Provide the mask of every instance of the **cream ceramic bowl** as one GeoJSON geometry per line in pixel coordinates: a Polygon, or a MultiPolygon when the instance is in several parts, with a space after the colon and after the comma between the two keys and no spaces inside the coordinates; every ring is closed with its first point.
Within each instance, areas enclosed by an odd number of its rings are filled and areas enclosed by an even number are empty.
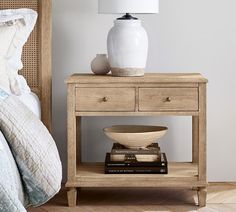
{"type": "Polygon", "coordinates": [[[104,128],[104,133],[111,139],[129,148],[135,149],[140,148],[145,148],[149,145],[153,143],[154,143],[165,134],[168,129],[167,127],[161,126],[152,126],[132,125],[116,125],[118,126],[107,127],[109,128],[104,128]]]}

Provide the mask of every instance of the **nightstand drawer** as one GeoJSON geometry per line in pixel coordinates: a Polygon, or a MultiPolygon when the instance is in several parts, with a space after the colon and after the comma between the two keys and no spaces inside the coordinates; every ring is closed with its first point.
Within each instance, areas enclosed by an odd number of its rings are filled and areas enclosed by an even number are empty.
{"type": "Polygon", "coordinates": [[[76,88],[76,111],[106,111],[104,112],[111,111],[135,111],[135,88],[76,88]]]}
{"type": "Polygon", "coordinates": [[[198,109],[198,89],[196,88],[140,88],[139,91],[139,111],[197,111],[198,109]]]}

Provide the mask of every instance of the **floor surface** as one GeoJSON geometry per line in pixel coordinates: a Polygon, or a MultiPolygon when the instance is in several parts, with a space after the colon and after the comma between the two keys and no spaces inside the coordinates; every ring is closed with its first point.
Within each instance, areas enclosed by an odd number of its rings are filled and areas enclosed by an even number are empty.
{"type": "Polygon", "coordinates": [[[184,189],[151,189],[153,188],[145,189],[122,189],[118,188],[104,189],[82,189],[79,195],[79,199],[76,207],[70,209],[67,205],[67,201],[66,190],[64,189],[50,201],[46,204],[38,208],[31,208],[27,210],[30,212],[159,212],[192,212],[196,211],[203,212],[236,212],[236,183],[215,183],[208,186],[207,206],[203,208],[196,206],[197,202],[196,191],[184,189]]]}

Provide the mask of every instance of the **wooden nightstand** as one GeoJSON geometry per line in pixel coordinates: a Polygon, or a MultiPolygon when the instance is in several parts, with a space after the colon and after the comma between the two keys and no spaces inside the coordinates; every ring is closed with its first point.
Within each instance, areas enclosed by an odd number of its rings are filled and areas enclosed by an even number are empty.
{"type": "Polygon", "coordinates": [[[200,74],[147,74],[143,77],[125,77],[99,76],[84,74],[75,74],[67,79],[68,91],[68,180],[65,186],[69,188],[68,195],[69,206],[75,206],[77,198],[77,188],[86,187],[173,187],[196,188],[198,192],[199,206],[205,206],[206,202],[206,189],[207,185],[206,172],[206,87],[207,79],[203,78],[200,74]],[[128,174],[112,174],[108,175],[104,174],[103,164],[88,164],[82,163],[81,158],[80,138],[81,136],[81,116],[159,116],[161,115],[170,116],[192,116],[192,162],[177,162],[169,163],[169,172],[167,175],[155,174],[140,174],[136,175],[128,174]]]}

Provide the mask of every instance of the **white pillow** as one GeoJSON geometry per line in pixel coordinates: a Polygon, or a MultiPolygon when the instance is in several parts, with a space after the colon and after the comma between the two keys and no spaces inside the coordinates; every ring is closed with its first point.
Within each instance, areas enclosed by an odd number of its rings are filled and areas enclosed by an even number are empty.
{"type": "Polygon", "coordinates": [[[40,101],[38,97],[35,93],[31,92],[32,93],[23,94],[19,96],[16,97],[19,99],[40,119],[41,119],[41,105],[40,101]]]}
{"type": "MultiPolygon", "coordinates": [[[[22,76],[18,74],[18,70],[22,69],[23,65],[21,59],[23,47],[24,45],[27,41],[36,23],[37,18],[37,14],[38,13],[33,10],[29,9],[17,9],[13,10],[1,10],[0,13],[0,21],[4,22],[14,20],[14,25],[16,30],[11,47],[15,47],[11,49],[11,56],[7,58],[6,66],[6,70],[9,77],[10,88],[12,93],[16,95],[22,95],[20,94],[30,93],[30,89],[26,82],[26,80],[22,76]]],[[[0,43],[1,45],[1,41],[0,39],[0,43]]]]}
{"type": "Polygon", "coordinates": [[[7,68],[7,59],[12,56],[13,56],[11,49],[13,39],[16,32],[16,27],[15,25],[7,26],[9,25],[5,22],[0,22],[0,87],[6,91],[6,92],[10,92],[9,77],[8,79],[7,68]]]}

